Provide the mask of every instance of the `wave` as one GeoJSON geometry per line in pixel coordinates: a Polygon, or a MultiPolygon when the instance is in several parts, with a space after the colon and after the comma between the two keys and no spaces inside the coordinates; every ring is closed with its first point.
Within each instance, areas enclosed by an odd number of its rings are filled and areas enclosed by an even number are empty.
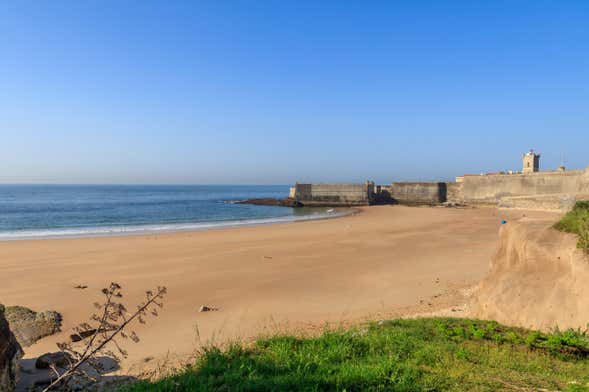
{"type": "Polygon", "coordinates": [[[324,212],[319,212],[307,215],[252,219],[224,221],[181,223],[158,224],[142,225],[91,227],[77,228],[59,228],[27,230],[19,230],[0,232],[0,241],[64,238],[74,238],[149,234],[216,229],[235,227],[261,225],[292,222],[325,219],[339,217],[350,214],[348,211],[337,211],[332,213],[324,212]]]}

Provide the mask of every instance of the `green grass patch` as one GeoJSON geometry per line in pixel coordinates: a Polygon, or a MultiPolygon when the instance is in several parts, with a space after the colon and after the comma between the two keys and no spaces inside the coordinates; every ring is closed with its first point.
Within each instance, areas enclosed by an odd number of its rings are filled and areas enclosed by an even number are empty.
{"type": "Polygon", "coordinates": [[[564,232],[573,233],[578,235],[578,247],[582,249],[587,253],[589,253],[589,201],[580,201],[575,204],[573,209],[569,212],[558,222],[553,226],[557,229],[564,232]]]}
{"type": "Polygon", "coordinates": [[[161,391],[447,391],[545,390],[576,391],[589,391],[589,338],[586,332],[569,330],[549,334],[504,326],[494,322],[463,319],[430,318],[424,319],[384,321],[345,331],[327,331],[319,337],[305,338],[282,336],[260,339],[251,345],[233,345],[224,350],[213,348],[207,349],[196,363],[178,374],[155,382],[140,382],[125,388],[124,392],[161,391]]]}

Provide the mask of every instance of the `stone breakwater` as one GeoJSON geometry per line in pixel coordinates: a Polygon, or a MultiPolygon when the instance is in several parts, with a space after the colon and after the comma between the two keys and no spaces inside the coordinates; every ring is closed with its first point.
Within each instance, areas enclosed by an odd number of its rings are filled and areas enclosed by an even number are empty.
{"type": "Polygon", "coordinates": [[[282,199],[268,198],[258,198],[254,199],[250,199],[241,201],[237,201],[236,204],[247,204],[256,205],[273,206],[296,207],[302,207],[302,204],[291,198],[282,199]]]}

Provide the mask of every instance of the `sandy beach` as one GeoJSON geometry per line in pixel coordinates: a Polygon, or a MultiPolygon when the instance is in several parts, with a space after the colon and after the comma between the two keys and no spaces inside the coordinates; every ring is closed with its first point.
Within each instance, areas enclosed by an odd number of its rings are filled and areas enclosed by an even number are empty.
{"type": "Polygon", "coordinates": [[[474,284],[484,277],[495,249],[501,219],[522,216],[521,212],[490,209],[414,208],[398,206],[363,207],[358,214],[337,219],[218,230],[140,236],[0,242],[0,268],[2,272],[0,302],[9,305],[21,305],[37,310],[56,310],[64,316],[62,333],[44,339],[25,350],[28,358],[55,350],[55,343],[66,339],[74,325],[86,320],[93,310],[92,303],[100,299],[100,289],[112,281],[120,283],[127,294],[125,300],[131,305],[140,300],[145,290],[162,284],[169,289],[160,318],[149,318],[147,325],[136,328],[141,340],[139,344],[128,345],[130,356],[123,363],[123,369],[129,369],[149,358],[162,358],[168,353],[187,356],[203,343],[221,343],[229,339],[246,338],[284,328],[319,328],[327,322],[334,323],[399,315],[411,311],[429,311],[441,306],[459,306],[455,292],[474,284]],[[200,305],[218,306],[219,311],[198,313],[200,305]],[[84,290],[74,288],[77,284],[88,285],[84,290]]]}

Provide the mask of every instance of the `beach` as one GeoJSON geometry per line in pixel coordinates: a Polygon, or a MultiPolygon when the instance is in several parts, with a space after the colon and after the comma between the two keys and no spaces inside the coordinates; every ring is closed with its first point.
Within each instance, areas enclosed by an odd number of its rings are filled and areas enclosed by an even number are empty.
{"type": "Polygon", "coordinates": [[[132,236],[0,242],[0,268],[2,275],[0,303],[26,306],[38,311],[52,309],[63,314],[62,332],[46,338],[25,349],[27,359],[56,349],[55,343],[67,339],[73,326],[88,319],[93,310],[92,303],[101,300],[100,290],[112,281],[122,285],[129,310],[142,299],[144,290],[166,285],[168,292],[159,318],[149,317],[146,325],[137,325],[135,329],[142,340],[137,344],[125,343],[130,355],[122,364],[124,370],[136,369],[151,359],[158,360],[171,353],[177,356],[188,356],[204,344],[225,342],[235,339],[245,339],[286,329],[319,329],[327,323],[334,325],[428,311],[443,307],[459,307],[460,292],[481,280],[487,272],[491,258],[496,249],[498,232],[502,219],[515,219],[523,214],[517,211],[507,212],[491,208],[466,208],[374,206],[359,209],[359,214],[334,219],[192,232],[165,233],[132,236]],[[200,305],[215,307],[219,311],[199,312],[200,305]],[[84,289],[75,289],[77,285],[89,286],[84,289]]]}

